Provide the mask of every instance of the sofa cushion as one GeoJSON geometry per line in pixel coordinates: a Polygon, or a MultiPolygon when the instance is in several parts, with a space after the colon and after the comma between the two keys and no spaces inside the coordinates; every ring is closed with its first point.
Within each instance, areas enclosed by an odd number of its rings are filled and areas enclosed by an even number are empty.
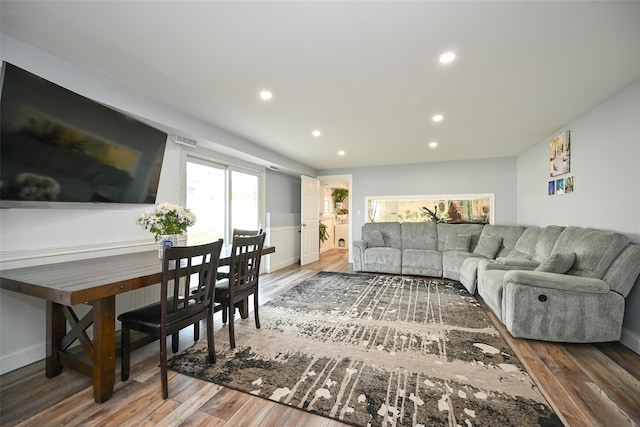
{"type": "Polygon", "coordinates": [[[368,247],[384,247],[385,245],[384,239],[381,230],[372,230],[363,232],[363,237],[366,242],[368,247]]]}
{"type": "Polygon", "coordinates": [[[502,225],[485,224],[480,235],[480,239],[483,236],[489,236],[498,237],[502,239],[501,245],[499,247],[497,253],[491,256],[490,258],[495,258],[501,256],[507,256],[515,247],[526,227],[511,225],[506,226],[502,225]]]}
{"type": "Polygon", "coordinates": [[[467,234],[459,234],[457,235],[451,235],[447,236],[447,238],[444,250],[447,251],[463,251],[468,252],[471,241],[471,236],[467,234]]]}
{"type": "Polygon", "coordinates": [[[498,253],[503,241],[502,237],[487,235],[482,234],[480,237],[478,243],[474,249],[473,253],[483,256],[487,258],[493,258],[498,253]]]}
{"type": "Polygon", "coordinates": [[[437,231],[436,224],[432,222],[403,222],[401,225],[402,249],[433,250],[437,250],[437,231]]]}
{"type": "Polygon", "coordinates": [[[566,227],[558,238],[553,248],[552,253],[568,253],[573,252],[577,255],[575,262],[567,274],[583,277],[588,277],[601,279],[613,261],[618,255],[628,244],[628,237],[621,234],[586,228],[572,227],[566,227]]]}
{"type": "Polygon", "coordinates": [[[378,231],[382,234],[384,242],[384,246],[387,247],[400,249],[402,244],[401,237],[401,224],[397,222],[382,222],[378,223],[364,223],[362,230],[362,236],[365,241],[365,233],[373,231],[378,231]]]}
{"type": "MultiPolygon", "coordinates": [[[[536,243],[534,252],[532,258],[535,261],[541,263],[551,254],[559,237],[565,228],[561,226],[550,225],[543,229],[536,243]]],[[[564,250],[560,252],[575,252],[572,250],[564,250]]]]}
{"type": "Polygon", "coordinates": [[[462,235],[471,235],[470,246],[465,250],[471,252],[475,247],[482,232],[484,224],[458,224],[438,223],[436,226],[437,230],[438,246],[437,250],[442,252],[446,251],[447,240],[449,236],[462,235]]]}
{"type": "Polygon", "coordinates": [[[539,266],[535,268],[535,271],[557,273],[564,274],[570,270],[574,263],[576,258],[576,253],[565,253],[563,254],[557,253],[550,256],[542,262],[539,266]]]}

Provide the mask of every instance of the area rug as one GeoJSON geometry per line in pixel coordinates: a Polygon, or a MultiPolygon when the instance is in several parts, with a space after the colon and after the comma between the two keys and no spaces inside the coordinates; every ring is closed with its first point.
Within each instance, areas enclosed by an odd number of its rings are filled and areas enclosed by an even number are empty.
{"type": "Polygon", "coordinates": [[[236,349],[229,348],[226,328],[215,334],[218,358],[216,365],[206,363],[206,339],[170,359],[170,369],[357,426],[559,426],[563,425],[475,298],[458,283],[402,276],[320,272],[259,308],[262,329],[256,329],[252,316],[236,322],[236,349]]]}

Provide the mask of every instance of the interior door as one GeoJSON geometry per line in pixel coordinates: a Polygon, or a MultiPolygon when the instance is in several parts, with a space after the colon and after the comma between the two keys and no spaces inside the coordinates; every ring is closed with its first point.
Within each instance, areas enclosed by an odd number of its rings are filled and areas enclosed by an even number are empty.
{"type": "Polygon", "coordinates": [[[300,265],[304,265],[319,260],[319,249],[320,245],[319,236],[319,180],[317,179],[302,175],[301,178],[301,253],[300,265]]]}

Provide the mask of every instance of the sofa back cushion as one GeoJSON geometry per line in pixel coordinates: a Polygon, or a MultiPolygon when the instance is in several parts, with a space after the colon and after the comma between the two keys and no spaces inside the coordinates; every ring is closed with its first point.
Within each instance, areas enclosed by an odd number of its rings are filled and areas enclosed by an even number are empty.
{"type": "MultiPolygon", "coordinates": [[[[536,244],[532,259],[540,264],[546,259],[547,259],[554,249],[554,247],[559,237],[565,228],[560,226],[551,225],[542,229],[541,233],[536,244]]],[[[568,249],[560,252],[568,253],[566,252],[576,252],[568,249]]]]}
{"type": "Polygon", "coordinates": [[[640,245],[630,244],[617,256],[605,274],[603,280],[608,283],[611,289],[626,298],[640,275],[640,245]]]}
{"type": "Polygon", "coordinates": [[[455,236],[451,238],[453,240],[456,235],[470,235],[470,245],[468,251],[473,251],[477,243],[483,228],[483,224],[454,224],[438,223],[437,228],[438,244],[437,251],[443,252],[446,250],[447,240],[449,236],[455,236]]]}
{"type": "MultiPolygon", "coordinates": [[[[494,256],[488,256],[488,258],[503,257],[507,256],[514,248],[525,229],[523,226],[508,226],[487,224],[483,227],[480,238],[481,241],[483,236],[491,236],[501,238],[502,242],[494,256]]],[[[497,241],[494,239],[488,239],[488,241],[497,241]]],[[[479,252],[473,250],[477,253],[479,252]]]]}
{"type": "Polygon", "coordinates": [[[405,222],[401,224],[402,249],[436,250],[437,250],[437,232],[436,223],[430,222],[405,222]]]}
{"type": "Polygon", "coordinates": [[[364,230],[363,233],[363,238],[367,243],[367,247],[384,247],[385,245],[384,238],[380,230],[364,230]]]}
{"type": "Polygon", "coordinates": [[[538,239],[542,233],[543,229],[539,227],[527,227],[523,232],[515,244],[513,250],[505,257],[508,259],[520,259],[531,260],[533,256],[538,239]]]}
{"type": "Polygon", "coordinates": [[[575,262],[567,274],[583,277],[602,279],[605,273],[614,260],[628,244],[629,240],[627,236],[621,234],[597,230],[588,228],[572,227],[566,227],[558,238],[552,250],[552,254],[559,253],[575,253],[576,257],[575,262]]]}
{"type": "Polygon", "coordinates": [[[368,236],[371,239],[377,239],[378,231],[382,236],[385,247],[389,247],[401,249],[401,232],[400,223],[396,222],[383,222],[379,223],[364,223],[362,230],[362,238],[366,241],[368,236]]]}

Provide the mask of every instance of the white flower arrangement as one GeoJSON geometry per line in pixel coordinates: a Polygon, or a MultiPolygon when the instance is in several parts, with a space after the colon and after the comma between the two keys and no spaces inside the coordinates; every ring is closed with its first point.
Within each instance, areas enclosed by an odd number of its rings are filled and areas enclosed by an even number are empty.
{"type": "Polygon", "coordinates": [[[155,234],[156,241],[158,241],[160,235],[168,235],[172,234],[181,235],[186,232],[187,227],[193,226],[196,221],[196,216],[187,208],[178,205],[167,203],[160,203],[155,205],[153,211],[146,211],[137,218],[138,224],[155,234]]]}

